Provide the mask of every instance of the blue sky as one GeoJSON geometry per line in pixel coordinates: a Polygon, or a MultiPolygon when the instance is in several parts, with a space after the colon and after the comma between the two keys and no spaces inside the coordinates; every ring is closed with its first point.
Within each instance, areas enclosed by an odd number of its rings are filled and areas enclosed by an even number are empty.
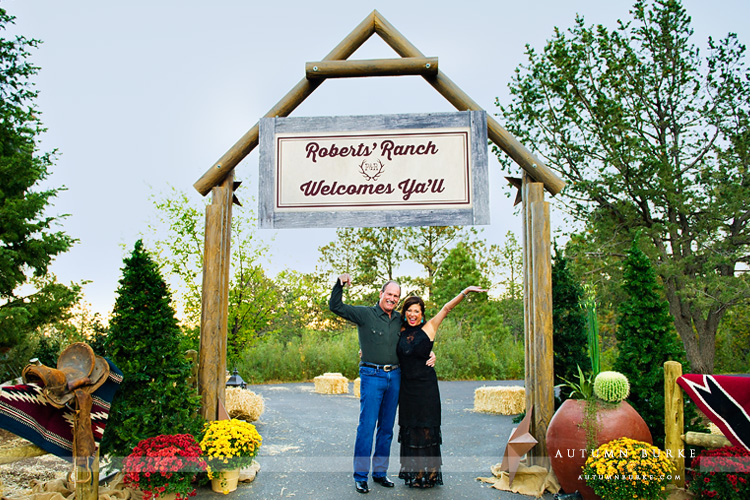
{"type": "MultiPolygon", "coordinates": [[[[124,255],[155,218],[151,197],[175,188],[200,199],[192,184],[304,76],[305,62],[320,60],[375,8],[427,56],[438,56],[441,70],[491,114],[496,96],[506,100],[508,80],[522,61],[526,43],[540,50],[556,26],[569,28],[578,12],[591,24],[600,23],[613,27],[618,18],[627,19],[631,1],[569,1],[396,1],[358,2],[333,0],[257,2],[251,1],[134,0],[127,2],[103,2],[99,0],[5,0],[1,6],[18,18],[12,32],[45,41],[31,58],[42,69],[35,81],[40,94],[37,103],[47,130],[40,148],[60,151],[49,184],[66,186],[50,212],[70,214],[62,228],[81,242],[56,260],[53,270],[62,282],[90,280],[84,294],[95,310],[107,314],[112,308],[124,255]]],[[[419,77],[342,79],[325,82],[291,116],[320,116],[454,111],[453,107],[419,77]]],[[[746,43],[750,42],[750,2],[742,0],[688,0],[683,2],[693,19],[694,43],[703,48],[709,35],[718,39],[733,31],[746,43]]],[[[271,245],[269,268],[272,274],[287,267],[307,273],[315,268],[318,248],[335,238],[333,229],[259,230],[259,236],[271,245]]],[[[519,232],[521,222],[513,207],[498,161],[490,155],[491,224],[483,232],[489,243],[501,243],[507,231],[519,232]]],[[[257,193],[258,150],[254,151],[235,171],[251,196],[257,193]]],[[[396,57],[395,53],[374,35],[352,58],[396,57]]]]}

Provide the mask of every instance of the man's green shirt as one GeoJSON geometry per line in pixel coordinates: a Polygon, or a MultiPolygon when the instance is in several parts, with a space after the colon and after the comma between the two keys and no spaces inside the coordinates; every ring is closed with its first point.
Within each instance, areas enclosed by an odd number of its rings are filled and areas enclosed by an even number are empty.
{"type": "Polygon", "coordinates": [[[337,279],[332,291],[329,302],[329,307],[332,312],[356,324],[358,328],[359,345],[362,352],[361,361],[383,365],[399,363],[396,351],[402,323],[400,314],[394,310],[390,316],[377,304],[373,306],[354,306],[342,303],[343,287],[337,279]]]}

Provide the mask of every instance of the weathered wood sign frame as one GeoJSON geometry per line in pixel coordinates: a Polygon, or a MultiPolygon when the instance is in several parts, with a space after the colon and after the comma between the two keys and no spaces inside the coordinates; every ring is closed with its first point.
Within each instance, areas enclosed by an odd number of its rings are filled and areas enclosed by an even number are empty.
{"type": "MultiPolygon", "coordinates": [[[[555,196],[566,184],[491,117],[486,115],[488,138],[514,160],[525,172],[519,184],[522,193],[524,226],[524,302],[526,359],[525,374],[527,402],[534,405],[530,431],[539,443],[529,454],[532,463],[549,466],[545,458],[547,425],[554,411],[553,389],[549,203],[544,200],[544,189],[555,196]]],[[[208,420],[217,420],[224,401],[225,387],[229,268],[231,233],[231,210],[234,200],[234,168],[259,144],[259,124],[255,124],[193,186],[204,196],[212,192],[212,203],[207,207],[198,384],[202,402],[202,416],[208,420]]],[[[481,107],[466,94],[439,69],[436,58],[427,58],[386,20],[374,10],[320,62],[307,63],[305,77],[264,116],[271,118],[287,116],[327,78],[397,75],[420,75],[460,111],[482,111],[481,107]],[[401,57],[397,59],[354,61],[346,60],[373,34],[377,34],[401,57]]]]}
{"type": "Polygon", "coordinates": [[[259,222],[261,228],[368,227],[489,224],[486,113],[477,111],[447,113],[301,118],[262,118],[260,124],[259,222]],[[378,170],[369,175],[361,166],[371,160],[378,170]],[[409,149],[399,145],[399,139],[418,143],[409,149]],[[328,164],[339,165],[334,173],[328,164]]]}

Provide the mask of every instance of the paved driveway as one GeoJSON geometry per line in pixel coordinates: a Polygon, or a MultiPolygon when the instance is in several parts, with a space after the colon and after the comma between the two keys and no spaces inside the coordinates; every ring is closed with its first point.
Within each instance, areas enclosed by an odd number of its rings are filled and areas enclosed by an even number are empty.
{"type": "MultiPolygon", "coordinates": [[[[253,483],[241,483],[237,491],[228,496],[212,492],[208,485],[200,489],[197,499],[282,499],[286,498],[322,500],[416,498],[435,500],[512,500],[522,500],[532,498],[494,489],[475,479],[480,476],[491,476],[490,467],[500,461],[513,426],[512,417],[472,412],[474,390],[484,385],[522,385],[520,381],[478,382],[440,382],[442,404],[443,470],[444,485],[426,490],[410,489],[397,479],[399,464],[397,439],[392,444],[389,477],[396,482],[395,488],[385,488],[369,480],[371,491],[366,496],[355,492],[352,474],[352,454],[359,406],[358,399],[351,395],[323,395],[315,393],[313,383],[302,383],[249,386],[250,389],[264,397],[266,406],[265,412],[255,424],[264,439],[257,458],[262,469],[253,483]]],[[[552,499],[552,495],[544,495],[546,500],[552,499]]]]}

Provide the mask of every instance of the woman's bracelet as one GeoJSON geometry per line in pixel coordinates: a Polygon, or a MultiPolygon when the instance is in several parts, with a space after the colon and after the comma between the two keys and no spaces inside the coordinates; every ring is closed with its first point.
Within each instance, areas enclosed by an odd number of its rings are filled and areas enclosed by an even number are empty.
{"type": "Polygon", "coordinates": [[[465,297],[467,297],[467,295],[462,289],[461,294],[465,297]]]}

